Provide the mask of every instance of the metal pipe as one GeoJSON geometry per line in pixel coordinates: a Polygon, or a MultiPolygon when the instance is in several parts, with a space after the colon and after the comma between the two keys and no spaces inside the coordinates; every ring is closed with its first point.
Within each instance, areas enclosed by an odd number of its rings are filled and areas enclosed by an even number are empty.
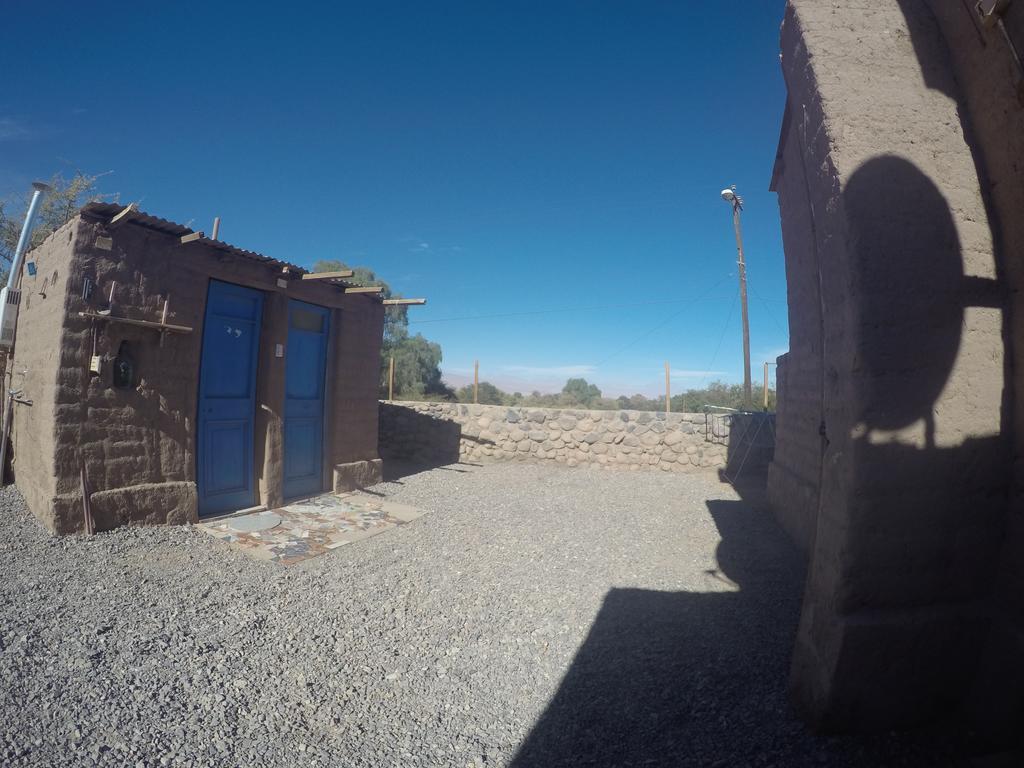
{"type": "Polygon", "coordinates": [[[32,184],[34,190],[12,261],[7,283],[7,288],[13,290],[17,285],[25,253],[30,240],[36,214],[43,195],[50,189],[49,185],[37,181],[32,184]]]}

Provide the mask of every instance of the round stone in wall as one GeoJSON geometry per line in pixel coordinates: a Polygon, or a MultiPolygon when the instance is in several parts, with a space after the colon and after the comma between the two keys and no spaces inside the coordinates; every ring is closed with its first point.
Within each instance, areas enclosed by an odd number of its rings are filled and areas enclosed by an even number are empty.
{"type": "Polygon", "coordinates": [[[258,514],[248,515],[237,518],[230,521],[229,526],[232,530],[245,533],[268,530],[277,526],[282,522],[282,518],[278,515],[273,513],[260,513],[258,514]]]}

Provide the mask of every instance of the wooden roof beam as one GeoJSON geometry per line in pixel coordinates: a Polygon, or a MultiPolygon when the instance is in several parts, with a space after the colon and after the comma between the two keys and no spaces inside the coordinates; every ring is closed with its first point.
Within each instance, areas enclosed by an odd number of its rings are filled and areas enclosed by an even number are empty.
{"type": "Polygon", "coordinates": [[[131,203],[110,219],[107,225],[108,228],[115,228],[131,220],[139,209],[135,203],[131,203]]]}
{"type": "Polygon", "coordinates": [[[383,286],[353,286],[351,287],[345,287],[343,291],[347,294],[379,294],[384,290],[383,286]]]}
{"type": "Polygon", "coordinates": [[[332,280],[349,278],[353,276],[354,272],[351,270],[342,270],[340,271],[327,272],[307,273],[302,275],[301,280],[332,280]]]}
{"type": "Polygon", "coordinates": [[[394,299],[384,299],[381,303],[388,306],[400,306],[421,305],[425,305],[427,301],[425,298],[396,298],[394,299]]]}

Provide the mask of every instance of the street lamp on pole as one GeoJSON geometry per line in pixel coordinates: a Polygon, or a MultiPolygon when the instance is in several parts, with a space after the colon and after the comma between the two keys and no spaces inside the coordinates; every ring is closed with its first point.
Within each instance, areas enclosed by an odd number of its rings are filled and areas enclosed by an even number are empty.
{"type": "Polygon", "coordinates": [[[721,197],[732,207],[734,228],[738,254],[738,269],[740,293],[742,322],[744,362],[744,406],[748,409],[752,407],[752,389],[749,326],[746,272],[741,233],[740,214],[743,207],[743,200],[736,192],[736,188],[734,184],[729,188],[722,190],[721,197]]]}

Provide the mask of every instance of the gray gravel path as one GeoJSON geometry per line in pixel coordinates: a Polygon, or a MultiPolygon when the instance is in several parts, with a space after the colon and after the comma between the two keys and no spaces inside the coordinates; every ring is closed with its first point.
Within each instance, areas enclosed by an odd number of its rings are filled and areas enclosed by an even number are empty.
{"type": "Polygon", "coordinates": [[[712,477],[653,473],[615,473],[524,464],[441,467],[374,488],[389,498],[430,510],[424,518],[291,569],[248,559],[189,527],[124,529],[90,538],[50,538],[35,524],[15,490],[0,492],[0,765],[221,766],[668,766],[941,765],[945,763],[908,737],[885,736],[871,741],[825,739],[808,734],[784,702],[788,659],[798,614],[802,572],[796,555],[767,517],[712,477]]]}

